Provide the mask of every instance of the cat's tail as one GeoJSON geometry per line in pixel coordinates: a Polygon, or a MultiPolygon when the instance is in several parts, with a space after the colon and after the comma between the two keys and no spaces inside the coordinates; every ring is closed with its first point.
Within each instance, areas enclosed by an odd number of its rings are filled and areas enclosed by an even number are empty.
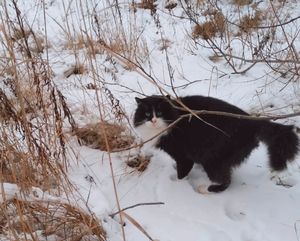
{"type": "Polygon", "coordinates": [[[285,169],[288,161],[293,161],[297,154],[299,150],[299,139],[297,135],[294,131],[295,127],[291,125],[284,125],[271,122],[262,122],[260,126],[259,137],[260,140],[267,144],[270,161],[270,165],[273,170],[279,171],[285,169]]]}

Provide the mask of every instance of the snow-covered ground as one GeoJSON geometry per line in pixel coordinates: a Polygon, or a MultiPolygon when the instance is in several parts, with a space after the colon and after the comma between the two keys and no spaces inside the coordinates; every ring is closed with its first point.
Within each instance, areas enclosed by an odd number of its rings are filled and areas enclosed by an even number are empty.
{"type": "MultiPolygon", "coordinates": [[[[140,203],[163,202],[163,205],[140,206],[125,211],[139,223],[153,239],[164,241],[295,241],[300,240],[300,159],[299,155],[285,173],[281,173],[280,178],[272,178],[267,162],[268,158],[265,147],[262,143],[251,155],[244,164],[235,170],[231,186],[222,193],[205,195],[200,194],[195,190],[199,184],[208,180],[200,166],[195,166],[187,178],[177,181],[173,160],[162,151],[152,150],[153,155],[147,169],[142,173],[134,172],[125,163],[129,152],[108,154],[79,144],[71,138],[69,144],[69,158],[74,161],[69,171],[69,177],[88,206],[103,222],[109,241],[122,241],[122,233],[118,218],[111,219],[109,214],[116,212],[117,207],[110,166],[112,162],[121,209],[140,203]]],[[[208,58],[213,55],[212,50],[206,46],[195,45],[190,36],[193,25],[185,16],[182,8],[178,6],[170,12],[163,8],[165,1],[158,1],[157,15],[151,17],[150,10],[138,9],[134,17],[130,3],[120,4],[120,10],[123,17],[124,31],[129,35],[130,26],[135,26],[135,36],[140,36],[147,46],[149,58],[143,62],[143,54],[140,55],[143,69],[154,78],[159,86],[174,96],[172,84],[178,95],[187,95],[196,94],[214,96],[236,105],[249,112],[278,115],[300,111],[300,80],[287,84],[287,80],[276,75],[263,63],[259,63],[244,74],[233,74],[233,69],[223,60],[214,63],[208,58]],[[170,45],[165,52],[160,48],[163,40],[168,40],[170,45]]],[[[76,121],[81,125],[96,122],[99,117],[96,90],[85,88],[88,84],[95,83],[111,92],[131,119],[136,107],[134,97],[141,93],[149,95],[159,93],[159,89],[151,81],[138,71],[125,67],[123,62],[103,54],[96,55],[91,64],[86,48],[78,50],[74,55],[74,49],[69,50],[65,46],[66,37],[64,31],[68,26],[74,31],[86,32],[95,37],[92,26],[94,10],[98,15],[104,29],[110,25],[114,27],[111,6],[106,3],[92,1],[88,3],[79,1],[53,1],[46,1],[45,16],[41,6],[33,1],[18,1],[20,10],[35,31],[44,33],[44,17],[47,21],[47,34],[50,45],[48,52],[49,63],[54,72],[54,82],[66,97],[76,121]],[[78,61],[87,69],[82,75],[73,75],[66,79],[63,73],[78,61]],[[91,72],[98,74],[97,79],[91,72]],[[94,65],[97,71],[91,69],[94,65]]],[[[127,241],[137,241],[150,240],[127,219],[124,228],[127,241]]],[[[291,17],[297,17],[300,13],[300,4],[292,1],[285,6],[291,17]]],[[[300,116],[279,121],[283,123],[300,125],[300,116]]],[[[225,12],[230,16],[233,6],[226,5],[226,1],[221,1],[225,12]]],[[[240,44],[232,41],[234,54],[242,51],[240,44]]],[[[296,39],[295,44],[299,53],[300,41],[296,39]]],[[[300,24],[299,20],[292,25],[299,28],[300,24]]],[[[112,118],[108,108],[105,114],[112,118]]]]}

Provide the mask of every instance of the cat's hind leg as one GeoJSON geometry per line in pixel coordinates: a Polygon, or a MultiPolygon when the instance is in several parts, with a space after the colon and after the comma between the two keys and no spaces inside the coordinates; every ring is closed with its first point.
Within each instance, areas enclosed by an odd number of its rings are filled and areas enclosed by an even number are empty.
{"type": "Polygon", "coordinates": [[[194,164],[194,162],[192,160],[188,159],[180,159],[180,161],[176,161],[177,177],[178,179],[182,179],[186,176],[188,175],[188,174],[191,170],[194,164]]]}
{"type": "Polygon", "coordinates": [[[200,185],[198,188],[198,192],[205,194],[215,192],[213,193],[221,192],[228,188],[231,182],[231,167],[224,167],[216,165],[203,165],[204,169],[206,172],[211,182],[213,182],[208,185],[200,185]]]}

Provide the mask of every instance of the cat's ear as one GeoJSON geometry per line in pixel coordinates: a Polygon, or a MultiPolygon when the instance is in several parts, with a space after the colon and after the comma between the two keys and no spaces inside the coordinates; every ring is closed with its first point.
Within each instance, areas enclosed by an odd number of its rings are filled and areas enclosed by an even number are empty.
{"type": "Polygon", "coordinates": [[[138,104],[142,103],[142,99],[137,97],[135,97],[136,103],[138,104]]]}

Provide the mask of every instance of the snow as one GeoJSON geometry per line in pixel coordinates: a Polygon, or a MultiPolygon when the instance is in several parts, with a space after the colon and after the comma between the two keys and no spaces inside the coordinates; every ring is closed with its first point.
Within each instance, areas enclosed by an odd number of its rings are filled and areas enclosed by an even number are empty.
{"type": "MultiPolygon", "coordinates": [[[[111,164],[113,169],[121,209],[138,203],[163,202],[163,205],[140,206],[125,211],[143,227],[152,238],[162,241],[279,241],[283,240],[294,241],[300,240],[300,155],[288,168],[286,172],[280,173],[273,179],[267,163],[268,159],[265,146],[261,144],[241,166],[234,171],[232,183],[223,193],[202,195],[197,190],[198,186],[208,181],[206,175],[200,166],[195,166],[186,179],[177,180],[173,161],[167,154],[157,150],[151,150],[152,156],[149,166],[143,173],[133,172],[125,163],[129,153],[108,153],[78,145],[77,141],[69,140],[69,157],[73,162],[68,174],[71,181],[77,187],[79,204],[85,205],[102,220],[109,241],[122,240],[121,228],[117,215],[113,220],[109,215],[117,211],[117,205],[112,181],[111,164]]],[[[151,65],[143,64],[146,71],[157,80],[158,85],[173,95],[166,57],[167,53],[174,76],[174,86],[178,95],[186,95],[197,94],[213,96],[227,101],[253,113],[284,114],[299,110],[300,90],[299,81],[286,85],[286,79],[274,75],[264,64],[259,63],[243,75],[234,74],[225,61],[213,62],[207,58],[214,53],[207,47],[194,46],[188,34],[194,26],[186,19],[180,19],[176,16],[184,15],[180,7],[173,9],[172,15],[162,7],[164,2],[158,1],[160,10],[158,11],[161,28],[157,28],[150,11],[138,9],[134,20],[131,14],[129,2],[122,5],[121,10],[125,20],[136,26],[137,35],[141,34],[148,46],[151,65]],[[172,42],[166,52],[159,49],[162,39],[168,39],[172,42]],[[185,86],[189,82],[196,82],[185,86]]],[[[102,2],[91,1],[89,7],[86,0],[81,7],[77,5],[81,1],[63,1],[54,0],[46,2],[47,36],[52,46],[49,50],[50,65],[54,72],[54,79],[56,84],[66,97],[76,121],[81,125],[97,121],[99,116],[95,91],[86,89],[86,85],[95,81],[89,72],[91,68],[86,52],[81,49],[75,59],[73,51],[64,48],[65,36],[62,31],[66,26],[69,16],[71,20],[72,31],[83,29],[84,20],[91,21],[91,17],[86,12],[96,6],[96,10],[104,19],[103,24],[113,25],[109,11],[102,2]],[[78,60],[87,66],[87,72],[80,76],[74,75],[66,79],[63,73],[78,60]]],[[[121,103],[131,120],[136,106],[134,98],[138,93],[151,94],[158,94],[159,90],[149,80],[133,70],[128,70],[118,61],[111,61],[99,54],[94,62],[99,74],[105,81],[105,85],[121,103]]],[[[43,32],[44,21],[42,7],[33,2],[18,0],[19,7],[26,17],[29,25],[35,30],[43,32]]],[[[150,240],[127,219],[125,227],[126,240],[133,241],[150,240]]],[[[19,191],[15,185],[4,184],[3,188],[7,197],[12,197],[19,191]]],[[[295,2],[288,5],[291,16],[299,15],[300,4],[295,2]]],[[[279,122],[300,125],[300,118],[296,117],[279,122]]],[[[232,42],[236,53],[241,52],[241,43],[232,42]]],[[[110,110],[106,110],[106,115],[111,116],[110,110]]],[[[226,11],[232,11],[229,6],[226,11]]],[[[88,27],[88,33],[93,31],[88,27]]],[[[52,197],[44,195],[45,199],[52,197]]],[[[298,46],[300,41],[295,41],[298,46]]]]}

